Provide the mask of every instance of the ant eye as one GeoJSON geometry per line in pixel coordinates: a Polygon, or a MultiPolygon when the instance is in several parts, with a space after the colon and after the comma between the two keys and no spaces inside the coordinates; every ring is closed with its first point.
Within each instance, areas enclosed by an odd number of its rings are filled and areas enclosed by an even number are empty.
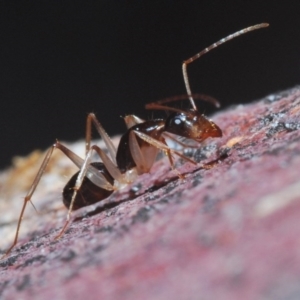
{"type": "Polygon", "coordinates": [[[165,124],[165,131],[176,134],[177,135],[185,136],[186,135],[185,131],[187,130],[187,124],[188,126],[187,120],[187,116],[182,113],[176,113],[172,114],[166,119],[165,124]]]}
{"type": "Polygon", "coordinates": [[[177,118],[174,120],[174,122],[176,125],[180,125],[182,123],[181,119],[177,118]]]}
{"type": "Polygon", "coordinates": [[[180,113],[181,114],[175,114],[170,116],[168,121],[166,123],[167,127],[181,128],[185,124],[186,120],[186,116],[180,113]]]}

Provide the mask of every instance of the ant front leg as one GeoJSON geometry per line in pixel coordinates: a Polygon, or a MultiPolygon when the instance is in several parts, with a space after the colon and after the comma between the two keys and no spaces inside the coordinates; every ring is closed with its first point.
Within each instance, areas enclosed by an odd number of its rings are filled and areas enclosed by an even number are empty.
{"type": "Polygon", "coordinates": [[[137,141],[136,136],[137,136],[149,144],[149,146],[162,151],[166,154],[169,160],[170,165],[173,171],[175,171],[178,177],[182,179],[184,178],[182,174],[179,173],[175,167],[173,159],[172,154],[176,155],[189,162],[195,165],[197,165],[197,164],[194,160],[190,159],[179,152],[170,148],[163,139],[162,141],[157,140],[146,134],[136,130],[135,131],[131,132],[130,141],[130,147],[132,155],[136,163],[138,161],[142,162],[139,165],[146,164],[144,156],[143,156],[137,141]],[[135,156],[135,153],[139,154],[135,156]]]}

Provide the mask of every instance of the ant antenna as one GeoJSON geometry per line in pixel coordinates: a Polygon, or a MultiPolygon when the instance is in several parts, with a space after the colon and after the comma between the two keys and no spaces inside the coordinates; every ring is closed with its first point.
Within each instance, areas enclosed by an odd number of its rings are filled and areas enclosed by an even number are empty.
{"type": "Polygon", "coordinates": [[[230,40],[234,39],[234,38],[251,31],[267,27],[270,25],[267,23],[262,23],[260,24],[254,25],[243,29],[236,32],[227,36],[227,37],[221,39],[215,43],[206,48],[190,58],[184,61],[182,65],[182,68],[184,80],[185,85],[189,99],[194,110],[198,110],[193,99],[187,73],[187,65],[191,63],[205,54],[211,50],[230,40]]]}

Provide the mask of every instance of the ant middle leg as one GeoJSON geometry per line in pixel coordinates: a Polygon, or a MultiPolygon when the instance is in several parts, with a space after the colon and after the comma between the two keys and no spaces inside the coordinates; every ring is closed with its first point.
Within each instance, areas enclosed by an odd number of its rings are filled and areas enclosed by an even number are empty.
{"type": "Polygon", "coordinates": [[[106,146],[112,160],[116,165],[116,149],[108,134],[106,132],[94,113],[89,113],[87,118],[86,125],[86,156],[91,147],[91,141],[92,125],[93,123],[97,131],[103,140],[106,146]]]}
{"type": "MultiPolygon", "coordinates": [[[[71,188],[73,192],[71,199],[68,201],[69,205],[69,208],[65,224],[59,233],[55,238],[56,239],[60,238],[63,234],[67,228],[71,220],[71,213],[72,213],[77,195],[81,188],[84,180],[88,179],[89,180],[101,189],[108,191],[114,191],[125,186],[130,183],[134,180],[136,176],[130,172],[122,174],[118,168],[111,159],[101,148],[96,145],[92,145],[89,149],[84,160],[82,162],[80,166],[80,170],[76,176],[75,184],[71,188]],[[99,171],[93,167],[93,163],[90,163],[94,152],[100,157],[103,163],[103,169],[109,173],[109,177],[112,181],[103,175],[99,177],[99,171]],[[103,178],[105,179],[103,183],[103,178]]],[[[98,202],[106,198],[107,192],[103,193],[101,190],[99,194],[102,194],[96,202],[98,202]]],[[[60,150],[62,146],[60,143],[60,150]]]]}
{"type": "MultiPolygon", "coordinates": [[[[134,170],[129,171],[125,173],[120,172],[116,159],[117,151],[112,141],[97,118],[94,113],[90,113],[87,118],[86,135],[86,155],[93,148],[103,162],[108,171],[115,180],[117,185],[121,184],[121,186],[125,184],[131,183],[136,179],[136,174],[134,170]],[[91,147],[91,138],[92,124],[94,125],[97,131],[103,140],[108,150],[109,156],[99,147],[95,145],[91,147]]],[[[129,115],[124,118],[126,124],[128,128],[129,128],[137,124],[143,123],[145,121],[140,118],[134,115],[129,115]]]]}
{"type": "Polygon", "coordinates": [[[124,118],[124,119],[127,129],[129,129],[134,126],[138,124],[144,123],[146,121],[140,118],[135,115],[126,115],[124,118]]]}

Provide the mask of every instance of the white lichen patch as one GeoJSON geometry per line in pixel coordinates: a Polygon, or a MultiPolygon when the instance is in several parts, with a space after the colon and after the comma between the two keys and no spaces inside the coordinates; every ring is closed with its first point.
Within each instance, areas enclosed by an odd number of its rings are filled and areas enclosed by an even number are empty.
{"type": "Polygon", "coordinates": [[[270,215],[287,206],[296,201],[300,201],[300,181],[298,181],[274,193],[265,196],[260,199],[258,203],[254,208],[254,212],[256,216],[261,218],[266,217],[270,215]]]}

